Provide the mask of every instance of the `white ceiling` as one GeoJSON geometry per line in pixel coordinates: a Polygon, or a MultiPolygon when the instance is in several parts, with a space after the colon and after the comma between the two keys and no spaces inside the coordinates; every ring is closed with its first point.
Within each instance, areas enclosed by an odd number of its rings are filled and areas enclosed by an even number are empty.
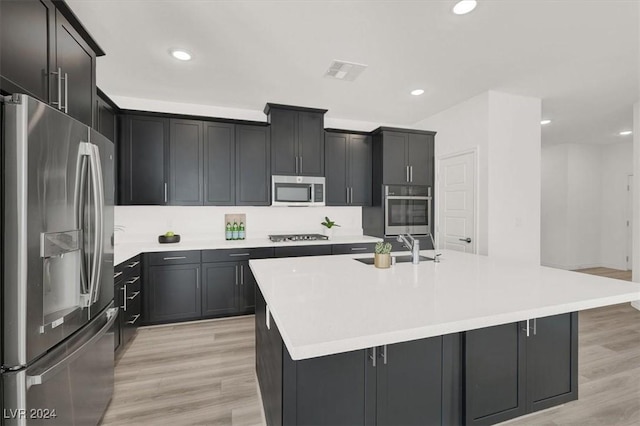
{"type": "Polygon", "coordinates": [[[632,105],[640,99],[639,34],[640,0],[479,0],[477,10],[463,17],[451,14],[452,0],[374,1],[236,1],[66,0],[107,54],[98,60],[97,85],[109,95],[257,110],[272,102],[329,109],[328,117],[408,126],[489,89],[542,98],[543,116],[554,121],[543,129],[543,143],[608,143],[629,140],[616,135],[619,131],[632,128],[632,105]],[[338,81],[322,77],[334,58],[369,65],[355,82],[338,81]],[[170,47],[185,47],[193,53],[195,59],[183,64],[168,56],[170,47]],[[409,96],[410,89],[423,88],[427,93],[418,97],[409,96]]]}

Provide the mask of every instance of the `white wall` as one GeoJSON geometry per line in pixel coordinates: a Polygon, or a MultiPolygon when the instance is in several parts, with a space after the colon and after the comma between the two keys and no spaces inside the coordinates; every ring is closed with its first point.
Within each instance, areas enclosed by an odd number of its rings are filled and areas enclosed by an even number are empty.
{"type": "Polygon", "coordinates": [[[518,96],[497,92],[489,92],[488,197],[488,215],[489,255],[524,260],[540,265],[540,225],[541,145],[541,99],[518,96]]]}
{"type": "Polygon", "coordinates": [[[214,207],[192,206],[115,206],[116,243],[129,242],[140,242],[152,240],[168,231],[173,231],[184,239],[198,240],[209,239],[224,239],[225,224],[224,214],[246,213],[246,239],[267,238],[268,234],[310,233],[322,233],[321,223],[326,215],[341,226],[334,229],[334,235],[362,235],[362,220],[361,207],[214,207]]]}
{"type": "Polygon", "coordinates": [[[542,198],[541,257],[543,265],[566,269],[575,269],[602,266],[626,270],[626,253],[627,175],[632,173],[632,145],[629,141],[616,144],[600,145],[566,144],[544,147],[542,151],[542,198]]]}
{"type": "Polygon", "coordinates": [[[601,150],[602,165],[601,188],[601,246],[600,260],[601,266],[617,269],[626,270],[627,266],[626,258],[627,254],[627,238],[628,232],[626,223],[628,219],[628,176],[633,174],[633,143],[630,141],[603,146],[601,150]]]}
{"type": "Polygon", "coordinates": [[[567,247],[567,264],[569,269],[578,269],[599,266],[600,261],[601,193],[601,148],[593,145],[570,144],[568,155],[568,191],[567,195],[568,211],[567,223],[569,228],[567,247]]]}
{"type": "Polygon", "coordinates": [[[435,158],[476,147],[478,152],[478,253],[539,263],[540,259],[540,153],[541,142],[540,127],[541,104],[539,99],[525,97],[490,91],[482,94],[417,123],[412,127],[437,131],[435,158]]]}
{"type": "Polygon", "coordinates": [[[543,147],[541,155],[541,265],[563,268],[567,263],[568,244],[569,238],[568,209],[568,144],[553,146],[543,147]]]}
{"type": "MultiPolygon", "coordinates": [[[[633,250],[634,255],[632,268],[633,272],[633,281],[640,282],[640,101],[634,105],[633,146],[633,163],[634,177],[633,184],[634,188],[633,193],[633,250]]],[[[640,311],[640,301],[637,301],[631,304],[640,311]]]]}

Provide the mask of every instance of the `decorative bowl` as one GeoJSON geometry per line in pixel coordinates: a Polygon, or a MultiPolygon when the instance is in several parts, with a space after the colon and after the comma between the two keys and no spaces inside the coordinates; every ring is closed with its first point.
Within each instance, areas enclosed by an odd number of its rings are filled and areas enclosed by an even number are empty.
{"type": "Polygon", "coordinates": [[[167,236],[163,235],[158,236],[158,242],[161,243],[176,243],[180,242],[180,235],[175,235],[171,236],[167,236]]]}

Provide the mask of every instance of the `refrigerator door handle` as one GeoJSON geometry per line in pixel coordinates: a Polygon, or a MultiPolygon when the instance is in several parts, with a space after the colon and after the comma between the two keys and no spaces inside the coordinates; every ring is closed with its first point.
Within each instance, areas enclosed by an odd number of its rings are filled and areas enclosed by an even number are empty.
{"type": "Polygon", "coordinates": [[[94,267],[96,271],[95,278],[93,295],[91,303],[97,302],[101,284],[102,265],[104,258],[104,208],[105,204],[104,197],[104,184],[99,150],[97,145],[91,143],[92,153],[92,178],[95,174],[94,185],[94,193],[96,209],[96,222],[95,226],[96,238],[95,237],[97,251],[94,257],[94,267]]]}
{"type": "Polygon", "coordinates": [[[110,329],[117,318],[117,314],[118,308],[110,308],[107,312],[108,319],[105,325],[101,328],[99,332],[94,335],[81,346],[65,357],[59,362],[36,375],[29,375],[26,377],[27,385],[27,390],[32,386],[37,385],[41,385],[56,375],[58,372],[80,356],[98,340],[110,329]]]}
{"type": "Polygon", "coordinates": [[[81,230],[81,243],[80,247],[81,255],[80,270],[82,294],[88,294],[89,290],[88,275],[86,261],[86,251],[84,245],[84,239],[87,237],[84,233],[85,200],[87,180],[87,163],[88,155],[84,147],[81,144],[78,154],[76,168],[75,191],[74,203],[75,225],[76,229],[81,230]]]}

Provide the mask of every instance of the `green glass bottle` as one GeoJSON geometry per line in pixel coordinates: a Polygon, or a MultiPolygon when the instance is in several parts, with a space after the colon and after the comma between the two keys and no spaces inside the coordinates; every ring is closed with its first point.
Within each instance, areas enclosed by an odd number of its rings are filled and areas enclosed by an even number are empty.
{"type": "Polygon", "coordinates": [[[240,240],[244,240],[245,238],[245,227],[243,222],[240,222],[239,229],[239,238],[240,240]]]}
{"type": "Polygon", "coordinates": [[[227,222],[225,230],[225,239],[227,240],[231,240],[232,238],[232,226],[230,222],[227,222]]]}
{"type": "Polygon", "coordinates": [[[234,240],[238,240],[239,238],[239,227],[237,222],[235,220],[232,227],[232,239],[234,240]]]}

